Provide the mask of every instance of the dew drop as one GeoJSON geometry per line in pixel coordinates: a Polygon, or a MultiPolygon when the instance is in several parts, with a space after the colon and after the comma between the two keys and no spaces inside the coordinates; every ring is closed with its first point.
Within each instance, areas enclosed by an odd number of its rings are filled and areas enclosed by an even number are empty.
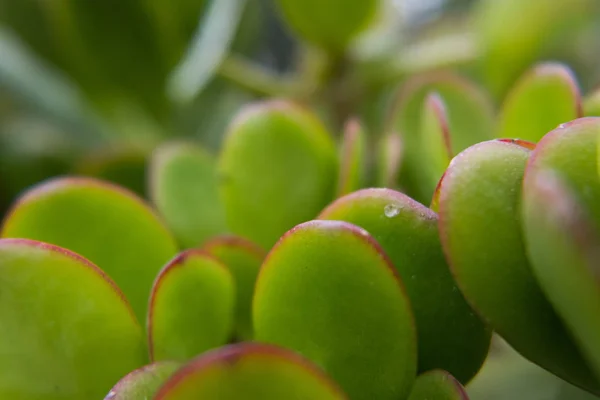
{"type": "Polygon", "coordinates": [[[400,213],[400,208],[397,206],[393,204],[389,204],[384,207],[384,213],[386,217],[391,218],[395,217],[396,216],[400,213]]]}
{"type": "Polygon", "coordinates": [[[567,125],[563,123],[559,125],[558,124],[558,129],[564,129],[566,126],[567,125]]]}

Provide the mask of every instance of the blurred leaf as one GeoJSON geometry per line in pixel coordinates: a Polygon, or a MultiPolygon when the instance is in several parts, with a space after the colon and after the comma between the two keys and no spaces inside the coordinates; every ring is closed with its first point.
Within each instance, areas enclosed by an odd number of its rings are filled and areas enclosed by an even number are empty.
{"type": "Polygon", "coordinates": [[[396,132],[392,132],[383,136],[380,140],[378,145],[377,170],[377,175],[376,184],[378,187],[393,188],[397,185],[403,154],[403,148],[401,136],[396,132]]]}
{"type": "Polygon", "coordinates": [[[340,167],[339,171],[337,195],[338,197],[359,189],[364,186],[366,177],[366,164],[367,140],[365,132],[361,123],[357,120],[353,119],[346,124],[340,150],[340,167]]]}
{"type": "Polygon", "coordinates": [[[220,0],[211,2],[210,7],[206,12],[187,53],[172,73],[167,84],[168,95],[172,100],[182,103],[190,102],[207,84],[224,58],[234,38],[246,4],[246,0],[220,0]]]}
{"type": "Polygon", "coordinates": [[[219,197],[218,188],[219,182],[217,174],[216,161],[210,154],[201,147],[188,143],[173,143],[163,143],[154,151],[149,170],[149,192],[154,204],[172,230],[182,246],[187,248],[197,246],[201,244],[210,237],[227,231],[225,213],[219,197]]]}
{"type": "Polygon", "coordinates": [[[525,167],[531,152],[528,148],[515,144],[495,140],[474,145],[454,158],[441,183],[439,193],[440,234],[444,249],[455,278],[464,295],[490,324],[492,328],[523,356],[564,379],[578,385],[594,390],[599,390],[598,382],[591,374],[565,327],[545,297],[533,275],[525,250],[521,229],[520,206],[522,181],[525,167]]]}
{"type": "Polygon", "coordinates": [[[248,238],[268,250],[283,233],[297,224],[314,218],[318,213],[334,196],[337,168],[336,149],[330,136],[323,124],[310,112],[294,104],[279,100],[250,104],[242,109],[230,125],[220,158],[221,191],[229,227],[235,233],[248,238]]]}
{"type": "Polygon", "coordinates": [[[352,399],[375,399],[388,400],[407,397],[415,377],[416,363],[416,343],[414,323],[409,301],[404,292],[402,283],[382,250],[366,231],[348,223],[336,221],[312,221],[297,226],[286,234],[271,251],[261,269],[257,283],[253,306],[256,340],[280,345],[297,351],[324,369],[352,399]]]}
{"type": "Polygon", "coordinates": [[[439,400],[468,400],[468,397],[460,383],[451,375],[445,371],[439,370],[434,370],[425,373],[417,377],[415,384],[412,389],[410,396],[408,400],[428,400],[432,399],[439,400]]]}
{"type": "Polygon", "coordinates": [[[547,133],[560,124],[580,117],[582,113],[581,98],[577,81],[572,71],[565,65],[554,63],[544,63],[536,66],[523,76],[516,83],[504,102],[500,120],[498,137],[509,138],[517,138],[537,142],[547,133]]]}
{"type": "Polygon", "coordinates": [[[158,389],[180,366],[179,362],[169,361],[165,361],[147,365],[132,372],[121,379],[111,390],[103,400],[135,400],[148,399],[152,398],[158,389]]]}
{"type": "Polygon", "coordinates": [[[4,220],[2,237],[25,238],[47,242],[75,251],[94,262],[116,281],[130,301],[139,321],[145,320],[148,298],[153,281],[158,271],[177,251],[174,239],[151,209],[136,196],[123,188],[90,178],[64,177],[46,181],[28,190],[14,204],[4,220]]]}
{"type": "Polygon", "coordinates": [[[587,96],[584,100],[583,106],[584,110],[584,116],[600,116],[600,88],[594,91],[587,96]]]}
{"type": "Polygon", "coordinates": [[[438,219],[435,213],[401,193],[387,189],[364,189],[341,198],[326,208],[319,217],[320,219],[341,220],[355,224],[367,230],[386,252],[404,283],[415,318],[418,336],[418,371],[423,372],[433,369],[445,369],[455,376],[465,384],[476,374],[486,357],[490,339],[490,332],[469,306],[458,289],[449,271],[438,236],[438,219]]]}
{"type": "Polygon", "coordinates": [[[220,236],[212,239],[205,243],[202,250],[216,258],[227,266],[232,275],[235,282],[236,296],[236,337],[240,340],[251,340],[253,337],[253,330],[251,312],[251,308],[254,292],[255,283],[259,270],[266,255],[265,251],[250,241],[240,237],[234,236],[220,236]]]}
{"type": "Polygon", "coordinates": [[[101,398],[120,377],[147,362],[146,351],[141,328],[119,289],[102,271],[85,259],[67,250],[43,243],[20,239],[2,239],[0,243],[0,261],[2,276],[0,283],[0,318],[2,322],[0,346],[3,361],[0,365],[0,397],[28,400],[75,400],[101,398]]]}
{"type": "Polygon", "coordinates": [[[166,265],[155,280],[150,297],[148,315],[148,329],[150,352],[152,360],[173,360],[184,361],[213,348],[226,344],[233,332],[235,293],[234,279],[225,265],[209,255],[197,250],[188,250],[181,253],[166,265]]]}
{"type": "Polygon", "coordinates": [[[291,351],[266,344],[242,343],[215,350],[198,357],[182,368],[168,381],[163,385],[154,399],[159,400],[217,399],[222,400],[279,400],[288,398],[330,400],[343,400],[347,397],[317,368],[291,351]]]}

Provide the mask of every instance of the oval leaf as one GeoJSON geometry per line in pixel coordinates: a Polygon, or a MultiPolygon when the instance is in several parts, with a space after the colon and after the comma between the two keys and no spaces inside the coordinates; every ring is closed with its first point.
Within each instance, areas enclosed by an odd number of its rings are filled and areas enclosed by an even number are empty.
{"type": "Polygon", "coordinates": [[[120,380],[111,390],[103,400],[128,400],[149,399],[153,397],[161,385],[180,367],[179,363],[171,361],[166,361],[147,365],[130,373],[120,380]]]}
{"type": "Polygon", "coordinates": [[[159,274],[154,284],[150,298],[148,318],[148,330],[150,351],[152,360],[187,360],[207,350],[223,345],[230,339],[233,328],[233,320],[235,297],[235,289],[232,275],[223,264],[212,257],[198,250],[188,250],[175,257],[159,274]]]}
{"type": "Polygon", "coordinates": [[[338,182],[337,197],[342,196],[363,187],[365,181],[366,153],[366,137],[363,128],[358,120],[350,120],[346,125],[340,151],[340,168],[338,182]]]}
{"type": "Polygon", "coordinates": [[[521,77],[507,97],[504,102],[500,118],[500,123],[498,136],[508,138],[517,138],[535,142],[539,141],[544,135],[560,124],[580,117],[582,113],[581,96],[575,76],[569,68],[561,64],[551,63],[546,63],[538,65],[521,77]]]}
{"type": "Polygon", "coordinates": [[[156,149],[152,157],[150,168],[150,196],[157,209],[164,218],[183,247],[187,248],[197,246],[210,237],[227,231],[225,213],[219,197],[219,184],[215,159],[203,149],[192,144],[178,143],[167,143],[156,149]]]}
{"type": "Polygon", "coordinates": [[[586,97],[583,104],[584,110],[584,116],[600,116],[600,88],[598,88],[586,97]]]}
{"type": "Polygon", "coordinates": [[[266,255],[265,251],[253,243],[243,238],[234,236],[225,236],[212,239],[205,244],[202,250],[211,255],[226,265],[232,275],[235,282],[236,294],[236,337],[242,340],[250,340],[253,336],[253,332],[251,312],[251,307],[255,284],[262,263],[266,255]]]}
{"type": "Polygon", "coordinates": [[[243,110],[230,127],[220,161],[222,177],[222,193],[229,225],[233,232],[250,239],[267,249],[271,247],[279,237],[296,224],[312,219],[333,198],[337,171],[335,146],[324,126],[310,113],[290,103],[281,101],[271,101],[250,106],[243,110]]]}
{"type": "Polygon", "coordinates": [[[120,377],[146,363],[146,351],[141,328],[119,289],[100,269],[85,259],[67,250],[40,242],[20,239],[1,239],[0,244],[0,351],[2,358],[0,365],[0,397],[8,399],[37,400],[43,399],[74,400],[101,398],[120,377]]]}
{"type": "Polygon", "coordinates": [[[413,317],[401,281],[383,251],[365,230],[348,223],[337,221],[312,221],[297,226],[286,234],[272,250],[262,266],[256,288],[253,306],[256,340],[277,344],[297,351],[323,368],[354,399],[394,399],[406,397],[415,378],[416,362],[416,343],[413,317]]]}
{"type": "Polygon", "coordinates": [[[417,377],[408,400],[468,400],[468,397],[463,387],[452,375],[445,371],[441,370],[434,370],[425,373],[417,377]]]}
{"type": "Polygon", "coordinates": [[[296,399],[343,400],[347,397],[317,368],[291,351],[264,344],[243,343],[218,349],[197,358],[181,369],[165,384],[154,398],[156,400],[178,400],[203,399],[236,400],[240,399],[255,400],[278,400],[292,398],[296,399]]]}
{"type": "Polygon", "coordinates": [[[402,278],[414,313],[418,336],[418,367],[420,372],[438,368],[448,370],[462,382],[468,382],[480,368],[487,355],[490,339],[490,332],[473,312],[456,286],[444,257],[438,235],[438,219],[435,213],[401,193],[387,189],[365,189],[341,198],[325,209],[319,218],[346,221],[366,229],[383,248],[402,278]]]}
{"type": "Polygon", "coordinates": [[[521,221],[519,212],[521,187],[525,166],[531,153],[529,149],[515,144],[499,141],[489,141],[471,147],[454,158],[441,183],[439,199],[440,214],[440,233],[445,253],[458,283],[467,299],[490,323],[493,328],[516,350],[525,357],[566,380],[583,387],[593,388],[596,384],[564,326],[544,296],[532,272],[526,255],[521,232],[521,221]]]}
{"type": "Polygon", "coordinates": [[[387,134],[380,140],[379,144],[377,161],[377,186],[380,187],[393,188],[397,185],[403,154],[403,148],[401,136],[396,132],[392,132],[387,134]]]}

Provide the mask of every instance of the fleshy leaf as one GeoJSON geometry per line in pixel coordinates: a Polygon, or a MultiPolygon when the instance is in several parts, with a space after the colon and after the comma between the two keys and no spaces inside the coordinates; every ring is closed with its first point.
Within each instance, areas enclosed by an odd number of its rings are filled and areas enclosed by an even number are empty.
{"type": "Polygon", "coordinates": [[[141,328],[124,296],[113,282],[97,267],[82,257],[65,249],[39,242],[21,239],[1,239],[0,245],[0,352],[2,359],[0,366],[0,397],[7,399],[36,400],[74,400],[102,398],[119,378],[147,362],[146,349],[141,328]]]}
{"type": "Polygon", "coordinates": [[[500,118],[499,137],[516,138],[537,142],[547,133],[560,124],[580,117],[582,113],[581,97],[577,81],[572,71],[564,65],[555,63],[544,63],[538,65],[522,76],[505,99],[500,118]]]}
{"type": "Polygon", "coordinates": [[[453,159],[441,183],[439,197],[440,234],[446,256],[459,286],[469,302],[511,346],[525,357],[564,379],[582,387],[598,390],[597,385],[566,329],[543,294],[532,272],[525,251],[521,230],[520,205],[523,174],[531,152],[528,148],[509,142],[494,140],[476,145],[466,150],[453,159]]]}
{"type": "Polygon", "coordinates": [[[266,254],[264,250],[252,242],[243,238],[234,236],[224,236],[212,239],[205,244],[202,250],[216,258],[227,266],[232,275],[235,282],[236,294],[236,338],[243,340],[248,340],[253,338],[253,334],[251,308],[255,284],[259,271],[266,254]]]}
{"type": "Polygon", "coordinates": [[[149,399],[153,397],[165,381],[176,371],[181,367],[180,363],[172,361],[165,361],[147,365],[130,373],[120,380],[111,390],[103,400],[134,400],[149,399]]]}
{"type": "Polygon", "coordinates": [[[18,199],[5,218],[2,233],[3,238],[27,238],[54,244],[76,252],[94,262],[116,282],[126,295],[140,321],[145,320],[148,298],[153,280],[160,269],[177,251],[175,241],[160,220],[145,203],[132,193],[118,186],[90,178],[55,178],[30,189],[18,199]]]}
{"type": "Polygon", "coordinates": [[[600,318],[597,311],[600,307],[600,286],[598,282],[598,274],[600,270],[600,236],[587,215],[586,211],[557,175],[549,170],[534,169],[527,172],[524,184],[523,217],[526,245],[533,269],[546,295],[566,324],[598,376],[600,376],[600,346],[597,339],[600,334],[600,318]]]}
{"type": "Polygon", "coordinates": [[[418,336],[418,369],[422,372],[437,368],[448,370],[462,382],[466,383],[477,373],[486,357],[490,340],[490,332],[465,301],[453,279],[443,254],[438,234],[438,218],[435,213],[403,194],[389,189],[365,189],[339,199],[323,211],[320,218],[346,221],[366,229],[382,247],[391,260],[405,284],[415,318],[418,336]]]}
{"type": "Polygon", "coordinates": [[[473,144],[493,138],[494,117],[491,103],[483,91],[468,80],[457,75],[446,73],[437,73],[412,77],[400,90],[391,111],[390,122],[402,135],[405,150],[400,181],[401,185],[406,189],[408,194],[421,202],[428,202],[431,197],[431,189],[429,184],[425,185],[420,181],[419,172],[423,165],[427,163],[420,145],[421,140],[419,135],[422,118],[423,105],[429,93],[436,92],[445,104],[449,132],[452,132],[452,154],[456,154],[473,144]]]}
{"type": "Polygon", "coordinates": [[[293,30],[306,41],[336,53],[342,52],[351,40],[368,26],[377,13],[380,1],[375,0],[276,0],[283,17],[293,30]]]}
{"type": "Polygon", "coordinates": [[[396,132],[391,132],[382,137],[379,143],[377,163],[378,172],[377,177],[377,186],[380,187],[392,188],[397,186],[398,178],[403,155],[403,148],[401,136],[396,132]]]}
{"type": "Polygon", "coordinates": [[[366,138],[363,128],[358,120],[351,120],[346,124],[340,154],[340,166],[338,182],[337,197],[342,196],[356,190],[360,189],[365,184],[366,150],[366,138]]]}
{"type": "Polygon", "coordinates": [[[337,176],[337,154],[332,140],[322,123],[311,113],[291,103],[280,101],[270,101],[247,106],[231,124],[220,160],[223,199],[229,226],[234,233],[249,238],[265,248],[271,248],[280,236],[297,224],[312,219],[333,198],[337,176]]]}
{"type": "Polygon", "coordinates": [[[186,248],[197,246],[210,237],[227,231],[225,213],[219,197],[219,183],[216,164],[216,160],[206,151],[200,147],[189,143],[167,143],[156,149],[152,157],[150,169],[150,196],[157,209],[171,228],[181,245],[186,248]]]}
{"type": "Polygon", "coordinates": [[[162,387],[153,400],[178,400],[203,399],[236,400],[240,399],[255,400],[305,399],[342,400],[347,398],[335,384],[319,369],[308,361],[292,351],[267,344],[251,343],[241,343],[216,349],[194,359],[174,374],[162,387]]]}
{"type": "Polygon", "coordinates": [[[600,87],[586,97],[583,103],[584,113],[585,116],[600,116],[600,87]]]}
{"type": "Polygon", "coordinates": [[[445,371],[441,370],[432,370],[417,377],[408,400],[468,400],[468,397],[462,385],[452,375],[445,371]]]}
{"type": "Polygon", "coordinates": [[[176,360],[185,361],[207,350],[226,344],[231,337],[234,322],[235,286],[232,275],[223,264],[211,256],[198,250],[188,250],[181,253],[165,266],[156,279],[151,293],[148,317],[148,331],[151,360],[176,360]]]}
{"type": "Polygon", "coordinates": [[[415,377],[416,363],[416,347],[414,323],[409,302],[399,277],[384,252],[367,232],[357,226],[339,221],[310,221],[297,226],[286,234],[270,252],[259,273],[253,305],[253,315],[257,340],[276,344],[295,350],[323,368],[352,399],[395,399],[407,397],[415,377]]]}

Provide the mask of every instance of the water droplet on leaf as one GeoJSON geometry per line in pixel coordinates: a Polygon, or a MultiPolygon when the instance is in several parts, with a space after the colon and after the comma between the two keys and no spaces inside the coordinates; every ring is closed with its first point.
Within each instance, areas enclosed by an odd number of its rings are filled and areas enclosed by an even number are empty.
{"type": "Polygon", "coordinates": [[[385,206],[384,211],[385,216],[389,218],[392,218],[396,216],[400,213],[400,208],[397,206],[393,204],[389,204],[385,206]]]}

